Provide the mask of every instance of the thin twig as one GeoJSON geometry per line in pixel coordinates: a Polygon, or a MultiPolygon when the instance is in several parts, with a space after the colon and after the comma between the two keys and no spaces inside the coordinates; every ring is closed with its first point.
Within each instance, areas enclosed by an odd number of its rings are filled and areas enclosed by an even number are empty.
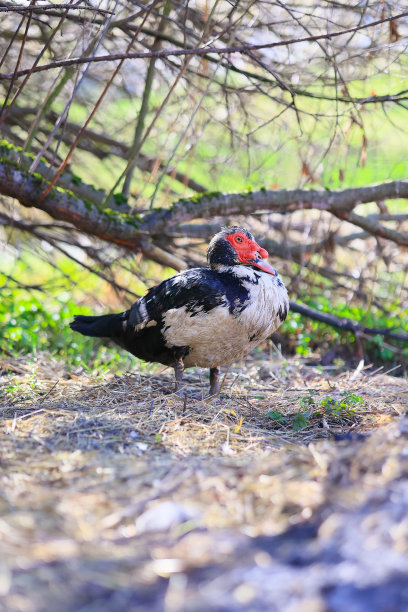
{"type": "Polygon", "coordinates": [[[114,14],[114,12],[108,10],[95,7],[88,5],[73,5],[70,3],[68,4],[55,4],[36,6],[15,6],[17,5],[1,6],[0,8],[0,12],[36,12],[41,13],[42,11],[67,9],[72,11],[73,10],[86,10],[92,12],[104,14],[114,14]]]}
{"type": "MultiPolygon", "coordinates": [[[[152,58],[161,59],[173,56],[205,55],[209,53],[218,54],[246,53],[251,50],[269,49],[282,46],[287,46],[300,43],[309,42],[315,42],[321,40],[328,40],[345,34],[362,30],[381,24],[394,21],[408,16],[408,10],[397,15],[373,21],[369,23],[341,30],[341,31],[298,38],[293,38],[282,41],[277,41],[272,43],[252,44],[248,44],[222,48],[216,47],[202,47],[187,49],[169,49],[157,51],[110,54],[94,57],[87,57],[75,58],[68,60],[60,60],[41,66],[35,68],[34,72],[38,72],[47,70],[58,67],[64,67],[77,64],[124,60],[129,59],[141,59],[152,58]]],[[[26,75],[29,71],[27,70],[22,70],[9,74],[0,74],[0,80],[15,78],[26,75]]]]}
{"type": "MultiPolygon", "coordinates": [[[[131,182],[136,165],[136,159],[141,148],[142,140],[142,134],[144,129],[153,82],[155,70],[156,58],[151,58],[148,66],[142,98],[141,105],[136,125],[133,143],[128,153],[128,169],[125,178],[122,191],[125,197],[129,196],[131,182]]],[[[163,14],[159,22],[157,30],[159,34],[164,31],[166,24],[166,17],[170,12],[172,4],[171,0],[166,0],[163,10],[163,14]]],[[[158,35],[153,42],[152,50],[159,50],[161,45],[161,40],[158,35]]]]}
{"type": "MultiPolygon", "coordinates": [[[[59,168],[54,178],[41,195],[42,200],[51,190],[64,170],[70,159],[81,137],[95,114],[112,83],[126,58],[123,58],[118,65],[109,79],[87,119],[79,132],[72,145],[65,159],[59,168]]],[[[147,11],[141,25],[135,33],[127,47],[128,51],[132,47],[138,35],[143,24],[149,15],[155,3],[154,1],[147,11]]],[[[156,0],[157,3],[160,0],[156,0]]]]}

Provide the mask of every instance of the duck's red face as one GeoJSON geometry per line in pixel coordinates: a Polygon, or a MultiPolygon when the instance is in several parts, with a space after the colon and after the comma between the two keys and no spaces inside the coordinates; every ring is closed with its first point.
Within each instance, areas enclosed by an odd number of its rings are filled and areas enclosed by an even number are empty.
{"type": "Polygon", "coordinates": [[[268,256],[268,252],[257,244],[257,243],[242,232],[235,232],[237,233],[232,233],[226,236],[226,238],[236,252],[239,260],[242,264],[248,264],[257,267],[263,271],[277,276],[277,271],[265,260],[268,256]]]}

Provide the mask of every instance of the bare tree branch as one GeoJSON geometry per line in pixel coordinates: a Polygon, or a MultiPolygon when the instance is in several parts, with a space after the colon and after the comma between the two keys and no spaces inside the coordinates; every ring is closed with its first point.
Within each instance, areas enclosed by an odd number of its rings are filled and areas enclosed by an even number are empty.
{"type": "MultiPolygon", "coordinates": [[[[115,61],[129,59],[145,59],[149,58],[162,59],[172,56],[181,56],[215,54],[247,53],[252,50],[269,49],[282,46],[287,46],[300,43],[309,42],[313,42],[321,40],[329,40],[348,33],[359,31],[408,16],[408,10],[397,15],[392,16],[373,21],[368,23],[335,32],[285,40],[270,43],[237,45],[237,46],[219,48],[217,47],[202,47],[186,49],[173,49],[144,52],[131,52],[103,55],[104,56],[73,58],[66,60],[60,60],[41,66],[36,67],[32,72],[40,72],[54,68],[89,63],[115,61]]],[[[0,80],[18,78],[27,74],[30,70],[22,70],[7,74],[0,74],[0,80]]]]}
{"type": "Polygon", "coordinates": [[[9,4],[5,2],[0,2],[0,12],[17,12],[21,13],[34,12],[38,13],[50,11],[56,11],[64,9],[75,10],[86,10],[92,12],[103,14],[113,14],[115,12],[88,5],[57,4],[53,4],[36,6],[20,6],[12,4],[9,4]]]}
{"type": "MultiPolygon", "coordinates": [[[[109,209],[100,209],[93,201],[76,198],[73,193],[57,187],[50,190],[47,196],[42,197],[45,186],[48,190],[49,185],[41,175],[32,174],[15,164],[15,150],[3,146],[0,163],[0,193],[18,199],[22,205],[41,209],[56,219],[69,222],[80,230],[133,250],[140,250],[156,261],[179,269],[185,267],[185,262],[172,255],[166,254],[149,242],[149,237],[166,234],[166,228],[195,219],[217,216],[246,215],[262,210],[271,210],[285,214],[299,210],[312,209],[324,210],[360,226],[371,234],[384,237],[402,246],[408,246],[408,235],[379,225],[374,219],[360,217],[351,211],[358,204],[398,197],[408,197],[408,181],[396,181],[372,186],[334,191],[296,190],[262,191],[247,193],[229,194],[209,193],[192,200],[180,200],[168,209],[155,211],[141,216],[120,213],[109,209]]],[[[101,194],[89,187],[88,194],[97,193],[99,202],[101,194]]]]}

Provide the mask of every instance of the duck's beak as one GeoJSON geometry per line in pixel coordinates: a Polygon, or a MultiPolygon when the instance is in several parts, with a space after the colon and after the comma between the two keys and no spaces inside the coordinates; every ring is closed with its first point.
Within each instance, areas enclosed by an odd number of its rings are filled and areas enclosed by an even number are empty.
{"type": "Polygon", "coordinates": [[[260,257],[257,259],[249,259],[248,262],[249,263],[265,272],[266,272],[273,275],[278,275],[278,272],[269,264],[267,260],[260,257]]]}
{"type": "Polygon", "coordinates": [[[256,252],[252,253],[250,258],[248,258],[247,262],[256,267],[257,267],[263,271],[273,275],[278,275],[278,273],[268,262],[266,258],[268,257],[268,252],[256,243],[255,242],[256,252]]]}

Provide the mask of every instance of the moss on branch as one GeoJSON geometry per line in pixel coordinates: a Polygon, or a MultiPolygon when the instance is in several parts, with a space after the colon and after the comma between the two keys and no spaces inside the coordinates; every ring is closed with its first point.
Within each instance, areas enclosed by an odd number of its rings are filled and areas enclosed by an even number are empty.
{"type": "Polygon", "coordinates": [[[138,246],[140,238],[137,228],[139,221],[137,217],[108,208],[103,209],[91,200],[78,198],[72,190],[59,186],[54,186],[46,197],[42,197],[44,189],[49,185],[49,181],[39,172],[29,172],[25,164],[19,163],[16,148],[3,141],[0,145],[0,192],[8,196],[16,198],[23,206],[34,207],[43,210],[54,218],[70,222],[79,230],[102,237],[113,242],[134,248],[138,246]]]}
{"type": "Polygon", "coordinates": [[[359,204],[395,198],[408,198],[408,181],[396,181],[363,187],[331,191],[325,190],[268,190],[264,188],[254,191],[250,189],[237,193],[208,192],[180,199],[167,209],[156,209],[141,217],[118,209],[113,198],[107,207],[103,206],[104,193],[68,174],[60,177],[59,185],[54,187],[46,197],[41,196],[54,176],[54,170],[41,160],[35,173],[29,172],[33,155],[22,154],[21,148],[15,147],[6,141],[0,141],[0,193],[17,198],[23,205],[36,207],[47,212],[54,218],[68,221],[80,230],[118,244],[135,249],[141,249],[142,236],[165,234],[169,227],[198,219],[239,215],[249,215],[255,212],[270,211],[286,214],[299,210],[312,209],[323,210],[364,229],[373,235],[381,236],[403,246],[408,246],[408,235],[380,225],[377,221],[355,215],[353,209],[359,204]],[[82,197],[78,197],[77,186],[83,190],[82,197]]]}

